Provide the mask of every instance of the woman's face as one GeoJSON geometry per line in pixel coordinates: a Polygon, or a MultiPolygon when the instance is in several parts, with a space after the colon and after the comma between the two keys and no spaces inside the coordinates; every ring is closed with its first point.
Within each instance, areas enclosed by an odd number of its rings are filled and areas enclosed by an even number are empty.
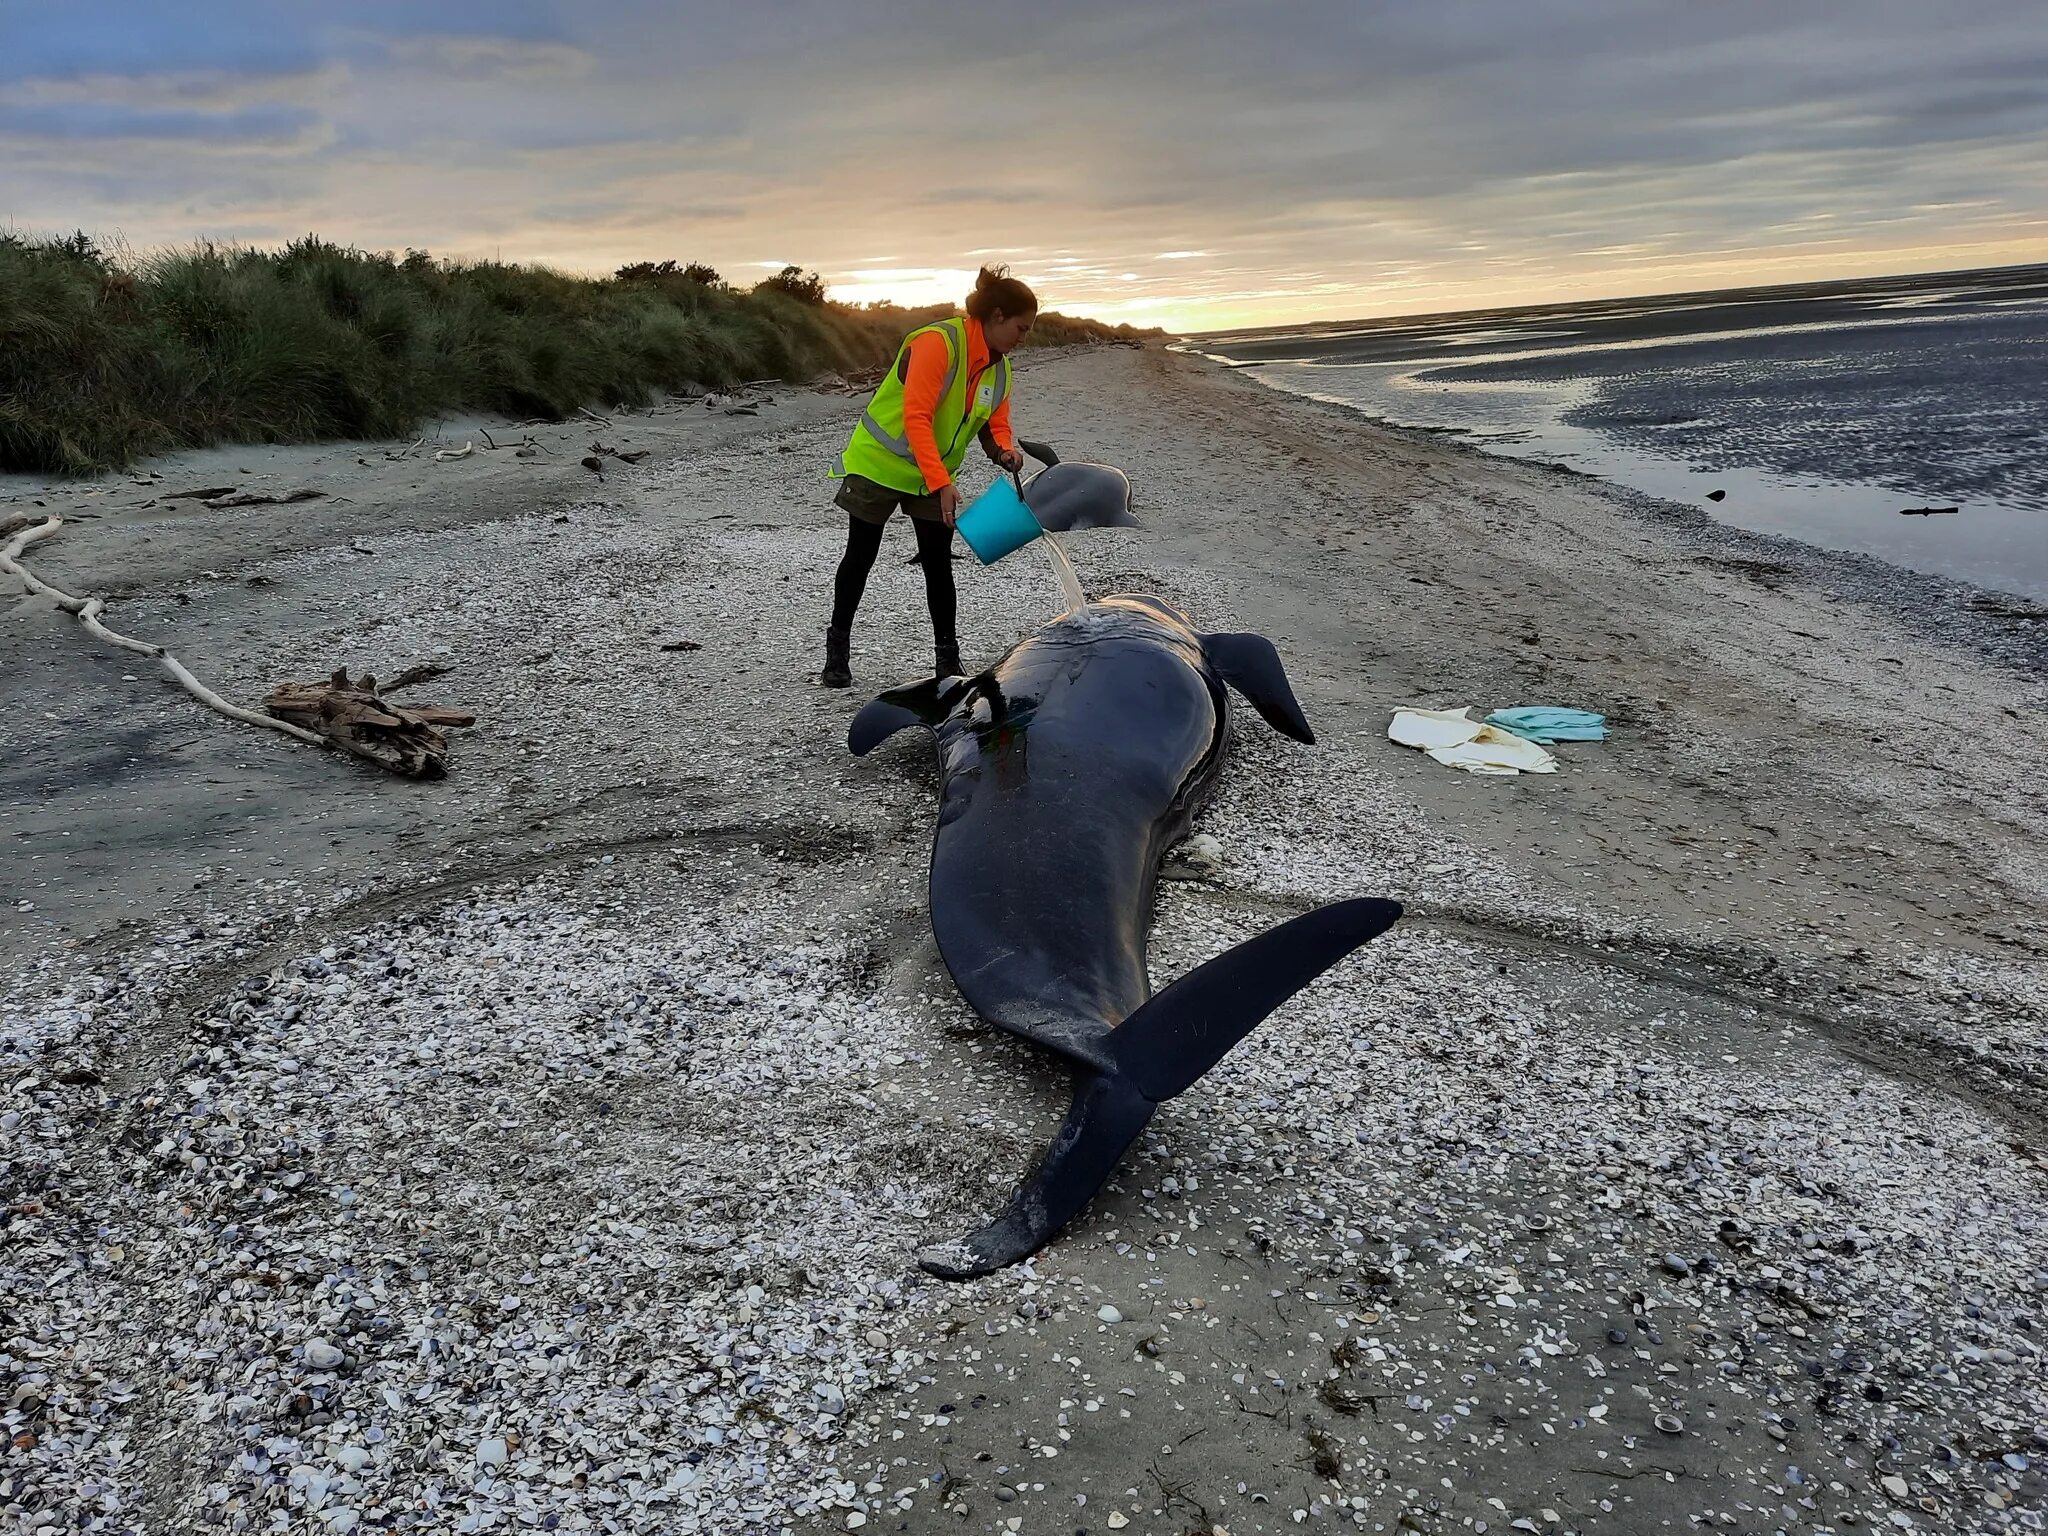
{"type": "Polygon", "coordinates": [[[984,325],[984,333],[993,352],[1000,355],[1014,351],[1025,336],[1029,334],[1036,317],[1032,312],[1011,317],[998,310],[993,310],[984,325]]]}

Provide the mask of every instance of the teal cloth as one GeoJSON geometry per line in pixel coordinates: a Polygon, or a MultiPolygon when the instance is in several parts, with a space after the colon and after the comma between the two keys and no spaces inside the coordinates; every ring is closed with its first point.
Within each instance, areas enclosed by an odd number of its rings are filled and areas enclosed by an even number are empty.
{"type": "Polygon", "coordinates": [[[1607,731],[1603,714],[1568,708],[1548,706],[1532,706],[1497,710],[1485,717],[1485,722],[1537,743],[1549,744],[1561,741],[1601,741],[1607,738],[1607,731]]]}

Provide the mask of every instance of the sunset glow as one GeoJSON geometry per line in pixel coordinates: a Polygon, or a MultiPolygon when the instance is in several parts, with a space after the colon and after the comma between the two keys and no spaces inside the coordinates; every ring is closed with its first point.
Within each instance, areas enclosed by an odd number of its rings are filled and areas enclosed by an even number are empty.
{"type": "Polygon", "coordinates": [[[980,261],[1005,260],[1057,309],[1187,330],[2032,260],[2048,257],[2048,96],[2024,83],[2048,76],[2048,33],[2018,0],[1943,9],[1883,6],[1861,14],[1851,36],[1828,17],[1739,6],[1657,9],[1586,0],[1534,10],[1286,5],[1210,13],[1191,27],[1177,8],[1052,6],[1034,17],[1028,57],[997,48],[1005,22],[938,7],[775,7],[772,16],[691,7],[458,4],[427,17],[376,5],[287,15],[209,4],[173,21],[149,7],[119,4],[93,29],[11,6],[0,74],[0,222],[27,234],[82,228],[142,250],[201,239],[274,244],[309,231],[367,247],[545,264],[598,275],[631,260],[705,261],[744,284],[790,261],[819,272],[840,300],[925,305],[959,300],[980,261]]]}

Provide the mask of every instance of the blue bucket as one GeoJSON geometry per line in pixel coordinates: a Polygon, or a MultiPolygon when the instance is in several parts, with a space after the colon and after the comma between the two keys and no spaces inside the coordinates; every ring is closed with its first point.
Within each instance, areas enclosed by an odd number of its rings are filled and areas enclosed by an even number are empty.
{"type": "Polygon", "coordinates": [[[1043,530],[1012,481],[999,479],[970,505],[957,515],[955,527],[980,562],[988,566],[1038,537],[1043,530]]]}

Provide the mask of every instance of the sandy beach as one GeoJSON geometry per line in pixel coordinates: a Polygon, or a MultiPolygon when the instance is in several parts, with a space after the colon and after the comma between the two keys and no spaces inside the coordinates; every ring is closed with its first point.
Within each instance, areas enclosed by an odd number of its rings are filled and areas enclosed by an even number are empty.
{"type": "MultiPolygon", "coordinates": [[[[1030,1265],[957,1286],[918,1273],[916,1246],[973,1227],[1036,1157],[1066,1107],[1064,1074],[968,1014],[930,942],[923,889],[938,773],[922,738],[849,757],[851,712],[931,659],[909,529],[893,527],[854,637],[854,690],[814,684],[839,522],[828,471],[860,398],[780,387],[754,417],[688,404],[533,432],[540,456],[481,450],[482,423],[443,423],[429,443],[209,450],[94,483],[0,482],[0,515],[68,519],[29,563],[243,703],[287,679],[447,665],[406,696],[476,709],[441,782],[411,782],[214,717],[41,601],[8,595],[0,628],[0,1011],[6,1504],[33,1530],[352,1531],[1679,1532],[2038,1531],[2048,1490],[2048,794],[2048,625],[1972,608],[1964,587],[1713,525],[1695,513],[1273,392],[1212,363],[1156,348],[1031,354],[1016,401],[1021,433],[1129,472],[1143,526],[1068,541],[1086,590],[1160,593],[1208,629],[1256,629],[1278,646],[1319,743],[1298,747],[1243,711],[1220,793],[1199,827],[1222,851],[1163,884],[1150,955],[1160,983],[1287,915],[1345,895],[1396,896],[1409,918],[1279,1012],[1151,1127],[1088,1214],[1030,1265]],[[1605,712],[1611,739],[1561,747],[1555,776],[1467,777],[1385,739],[1393,708],[1561,704],[1605,712]],[[208,510],[177,491],[230,484],[325,493],[297,506],[208,510]],[[651,456],[597,479],[576,462],[594,439],[651,456]]],[[[963,650],[982,666],[1054,612],[1050,569],[1030,552],[960,574],[963,650]]]]}

